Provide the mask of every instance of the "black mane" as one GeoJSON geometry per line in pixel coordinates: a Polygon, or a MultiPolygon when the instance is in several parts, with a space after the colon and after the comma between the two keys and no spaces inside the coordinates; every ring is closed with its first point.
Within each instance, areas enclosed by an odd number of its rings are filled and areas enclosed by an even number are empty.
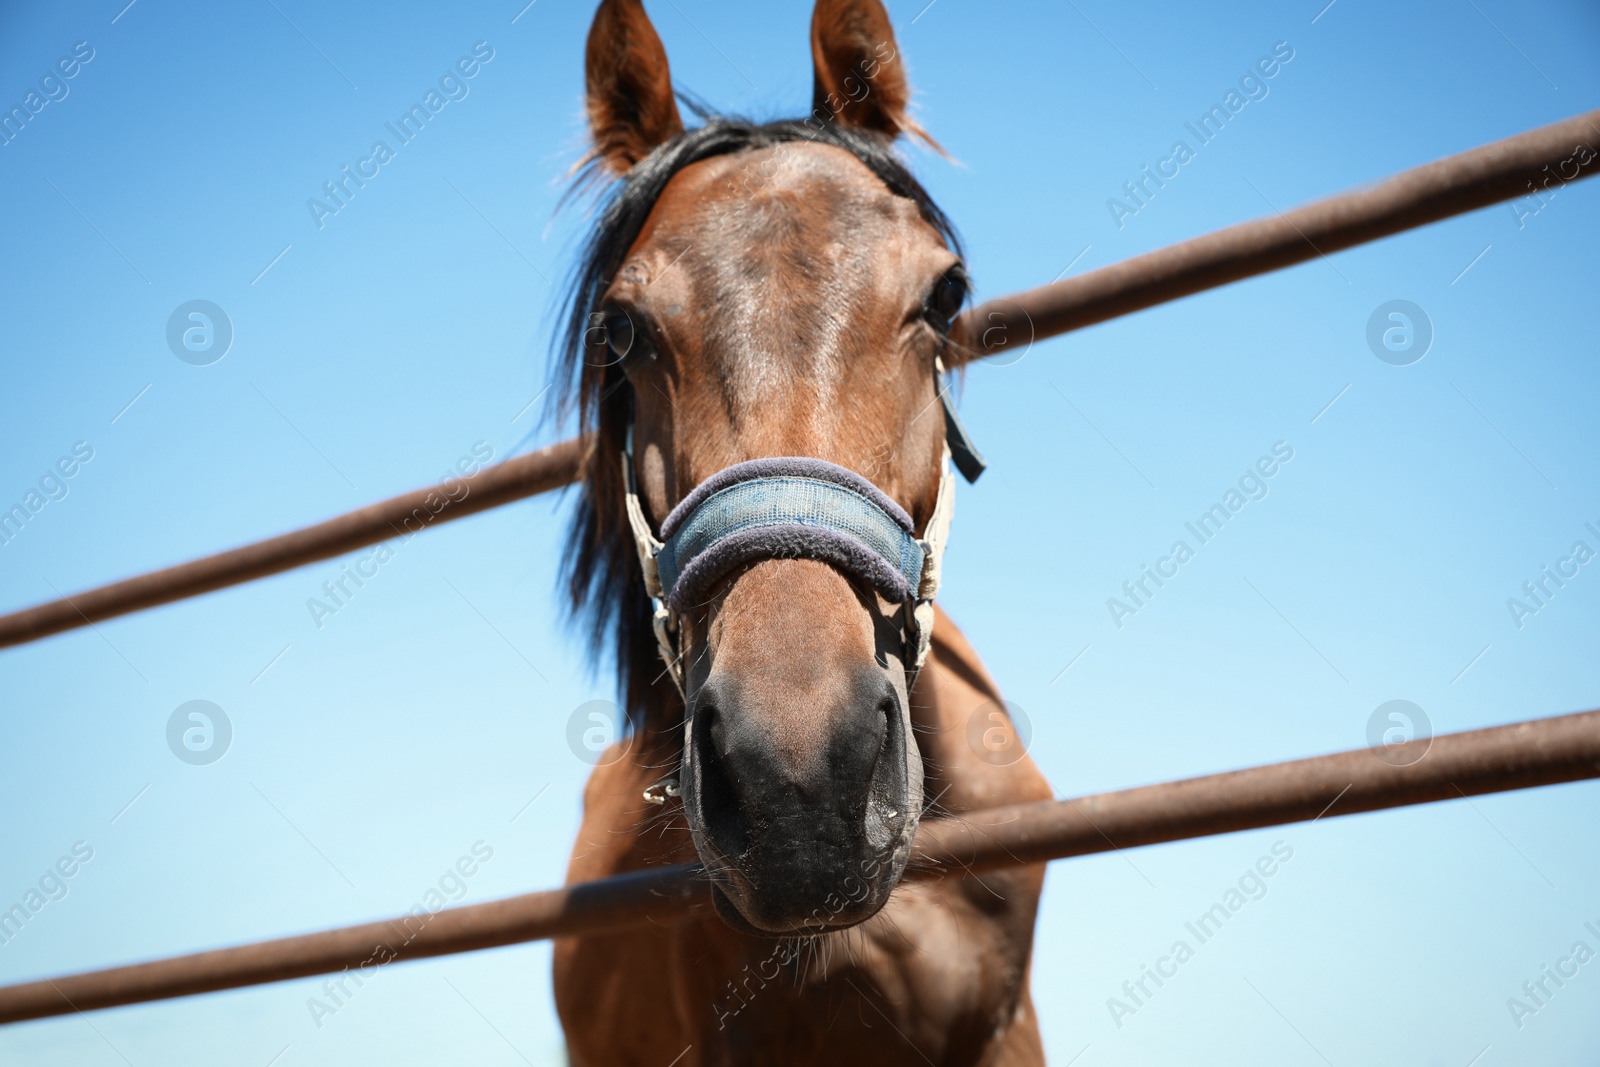
{"type": "MultiPolygon", "coordinates": [[[[590,318],[669,181],[683,168],[706,158],[797,142],[818,142],[848,151],[872,171],[893,193],[914,202],[925,219],[959,255],[960,241],[948,219],[894,151],[891,137],[825,122],[792,120],[758,124],[736,117],[708,115],[694,108],[707,121],[656,148],[607,191],[600,220],[585,244],[569,284],[569,310],[554,353],[553,417],[559,422],[576,413],[579,430],[594,440],[569,534],[563,569],[570,614],[588,629],[592,663],[614,655],[619,677],[619,695],[635,730],[657,715],[670,716],[680,702],[657,657],[649,604],[622,501],[620,457],[633,399],[619,368],[607,359],[585,359],[590,318]]],[[[593,165],[580,184],[596,172],[593,165]]]]}

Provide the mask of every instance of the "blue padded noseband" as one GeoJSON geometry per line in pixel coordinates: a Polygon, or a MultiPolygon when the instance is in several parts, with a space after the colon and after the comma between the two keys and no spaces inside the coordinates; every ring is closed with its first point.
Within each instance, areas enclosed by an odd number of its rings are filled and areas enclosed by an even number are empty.
{"type": "Polygon", "coordinates": [[[904,509],[859,474],[816,458],[784,457],[752,460],[725,468],[693,490],[661,524],[665,542],[656,557],[663,598],[671,609],[680,612],[698,602],[717,580],[745,564],[766,559],[812,559],[827,563],[864,582],[893,603],[913,599],[921,585],[927,556],[904,509]]]}
{"type": "Polygon", "coordinates": [[[985,463],[961,425],[946,385],[942,362],[935,361],[937,393],[944,407],[946,439],[935,505],[920,539],[907,512],[863,476],[831,462],[808,457],[778,457],[745,461],[719,471],[688,494],[665,518],[658,541],[646,516],[635,479],[632,428],[630,424],[622,459],[627,517],[634,536],[646,590],[653,603],[653,626],[661,656],[680,694],[686,696],[677,616],[701,603],[717,581],[741,567],[764,560],[809,559],[826,563],[892,602],[904,604],[911,674],[921,668],[929,653],[937,592],[954,500],[951,463],[971,482],[982,473],[985,463]]]}
{"type": "Polygon", "coordinates": [[[807,559],[825,562],[892,602],[904,604],[909,652],[907,670],[914,674],[927,659],[934,617],[932,602],[937,591],[954,498],[948,447],[941,471],[935,506],[920,539],[906,510],[862,476],[831,462],[809,457],[764,458],[739,463],[720,471],[690,492],[662,522],[662,542],[651,530],[635,483],[631,427],[623,457],[626,513],[634,535],[645,585],[653,604],[653,626],[661,656],[680,694],[687,695],[678,639],[678,615],[700,604],[717,581],[745,565],[771,559],[807,559]]]}

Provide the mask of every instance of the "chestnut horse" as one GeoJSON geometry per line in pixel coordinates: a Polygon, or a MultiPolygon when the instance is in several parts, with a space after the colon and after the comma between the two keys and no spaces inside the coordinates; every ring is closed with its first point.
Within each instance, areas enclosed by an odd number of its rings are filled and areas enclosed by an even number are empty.
{"type": "Polygon", "coordinates": [[[872,560],[791,546],[743,555],[701,587],[653,613],[651,596],[666,596],[648,547],[691,490],[753,459],[818,470],[927,539],[944,511],[947,471],[942,364],[968,286],[953,229],[891,148],[901,133],[932,141],[908,115],[909,83],[880,0],[818,0],[813,16],[814,108],[808,119],[759,125],[705,114],[694,130],[683,127],[662,45],[639,0],[603,0],[590,31],[585,55],[592,172],[618,179],[578,271],[564,358],[577,412],[592,441],[568,558],[572,603],[616,659],[631,730],[589,778],[568,883],[694,860],[703,866],[713,906],[677,925],[555,942],[555,995],[573,1065],[852,1064],[1039,1064],[1044,1057],[1027,979],[1043,867],[899,884],[920,818],[1048,798],[1052,792],[1017,740],[995,686],[962,633],[929,603],[890,599],[872,560]]]}

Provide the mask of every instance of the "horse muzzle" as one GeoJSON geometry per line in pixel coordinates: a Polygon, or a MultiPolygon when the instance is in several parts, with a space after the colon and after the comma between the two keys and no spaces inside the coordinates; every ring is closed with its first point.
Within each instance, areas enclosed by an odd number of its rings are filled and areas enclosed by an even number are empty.
{"type": "Polygon", "coordinates": [[[695,845],[712,883],[717,911],[735,929],[767,936],[812,934],[851,926],[870,918],[884,905],[904,870],[922,806],[922,766],[912,735],[904,686],[880,669],[860,668],[832,674],[827,683],[800,690],[765,678],[754,684],[733,672],[715,670],[696,693],[686,737],[684,802],[695,845]],[[781,724],[803,714],[810,724],[805,746],[785,744],[781,724]]]}

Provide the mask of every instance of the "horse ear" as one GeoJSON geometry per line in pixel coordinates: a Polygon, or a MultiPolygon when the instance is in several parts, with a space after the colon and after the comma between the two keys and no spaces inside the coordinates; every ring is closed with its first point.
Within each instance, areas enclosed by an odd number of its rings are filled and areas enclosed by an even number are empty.
{"type": "Polygon", "coordinates": [[[594,145],[589,156],[620,177],[653,149],[684,130],[674,96],[666,54],[662,44],[640,0],[603,0],[592,24],[586,44],[586,108],[594,145]]]}
{"type": "Polygon", "coordinates": [[[811,27],[811,42],[814,64],[814,92],[812,118],[896,136],[905,134],[916,137],[942,152],[936,142],[909,116],[910,86],[887,13],[880,0],[816,0],[811,27]]]}

